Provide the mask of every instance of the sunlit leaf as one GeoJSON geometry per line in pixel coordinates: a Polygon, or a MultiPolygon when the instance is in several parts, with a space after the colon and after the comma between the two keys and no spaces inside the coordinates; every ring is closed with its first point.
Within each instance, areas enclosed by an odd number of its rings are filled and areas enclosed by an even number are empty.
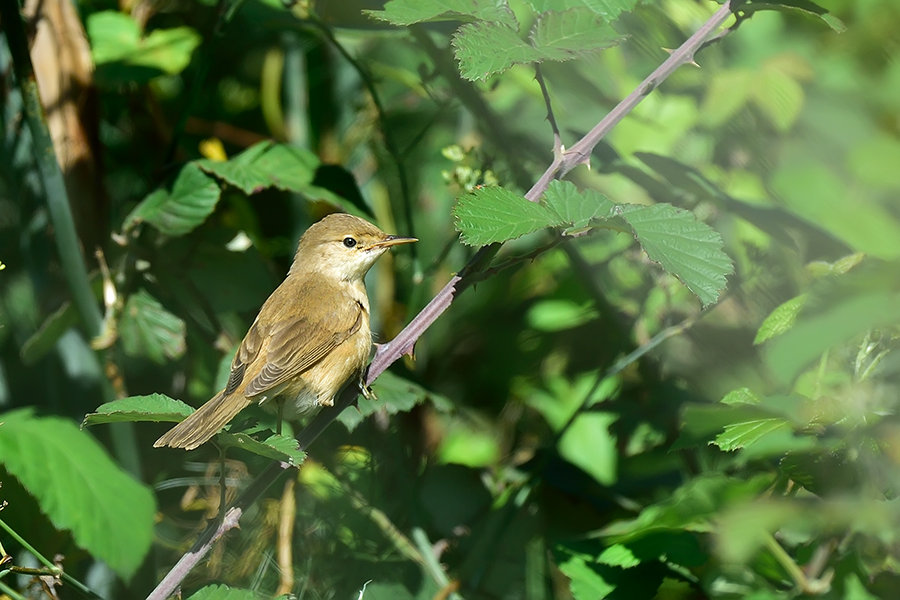
{"type": "Polygon", "coordinates": [[[721,401],[722,404],[744,404],[755,405],[760,404],[761,398],[748,388],[741,388],[728,393],[721,401]]]}
{"type": "Polygon", "coordinates": [[[35,417],[28,408],[0,415],[0,462],[37,500],[40,507],[57,529],[71,531],[75,543],[106,563],[120,576],[127,580],[136,572],[150,547],[153,537],[155,502],[151,491],[116,465],[96,440],[69,420],[56,417],[35,417]]]}
{"type": "Polygon", "coordinates": [[[516,64],[525,64],[542,61],[552,57],[546,51],[533,47],[521,39],[516,31],[508,25],[500,23],[479,22],[465,25],[459,28],[453,38],[453,44],[461,75],[468,80],[483,80],[494,74],[502,72],[516,64]]]}
{"type": "Polygon", "coordinates": [[[797,119],[803,106],[805,96],[801,85],[792,77],[778,68],[764,68],[755,81],[752,91],[753,101],[778,131],[785,132],[789,131],[797,119]]]}
{"type": "Polygon", "coordinates": [[[550,332],[559,331],[575,328],[596,318],[598,313],[591,304],[577,304],[568,300],[560,299],[548,299],[536,303],[529,310],[526,317],[529,326],[540,331],[550,332]]]}
{"type": "Polygon", "coordinates": [[[409,25],[422,22],[445,20],[477,20],[502,23],[513,27],[517,26],[516,20],[508,5],[506,0],[389,0],[381,11],[373,10],[364,12],[375,18],[390,22],[395,25],[409,25]]]}
{"type": "Polygon", "coordinates": [[[642,207],[631,205],[621,206],[622,214],[634,230],[635,236],[649,257],[660,264],[663,268],[683,282],[701,301],[704,306],[714,303],[726,286],[726,275],[733,271],[732,261],[724,252],[722,238],[715,230],[697,219],[693,213],[665,204],[642,207]]]}
{"type": "Polygon", "coordinates": [[[178,236],[188,233],[204,222],[213,211],[222,193],[219,185],[214,179],[207,175],[194,163],[189,163],[181,169],[170,191],[166,189],[158,189],[149,195],[127,216],[122,228],[127,231],[142,222],[151,223],[164,234],[178,236]]]}
{"type": "Polygon", "coordinates": [[[274,144],[268,140],[252,146],[232,159],[225,161],[217,161],[206,159],[198,160],[197,164],[205,171],[223,179],[240,190],[249,195],[270,187],[275,187],[286,191],[303,192],[313,181],[319,162],[316,156],[307,150],[284,144],[274,144]]]}
{"type": "Polygon", "coordinates": [[[739,423],[733,423],[725,426],[725,431],[716,438],[713,443],[725,451],[732,451],[752,444],[767,435],[779,430],[791,430],[785,420],[774,418],[768,418],[739,423]]]}
{"type": "Polygon", "coordinates": [[[172,422],[180,422],[194,411],[192,407],[180,401],[161,394],[157,393],[145,396],[133,396],[100,405],[95,412],[85,416],[82,427],[106,423],[133,421],[172,422]]]}
{"type": "Polygon", "coordinates": [[[458,231],[462,233],[462,241],[467,245],[479,246],[510,240],[535,231],[563,223],[562,219],[551,209],[541,204],[527,201],[519,195],[500,187],[487,187],[476,189],[472,193],[461,197],[453,211],[458,231]]]}
{"type": "Polygon", "coordinates": [[[536,12],[543,13],[547,11],[565,11],[570,9],[583,8],[587,9],[605,18],[605,20],[610,21],[614,19],[624,12],[631,11],[637,5],[640,0],[527,0],[528,2],[536,12]]]}
{"type": "Polygon", "coordinates": [[[295,438],[283,435],[272,434],[263,441],[258,440],[246,433],[238,433],[222,432],[216,435],[216,441],[220,446],[240,448],[264,457],[285,462],[292,466],[299,466],[305,459],[306,453],[299,448],[299,444],[295,438]]]}
{"type": "Polygon", "coordinates": [[[558,180],[551,182],[543,196],[543,201],[561,217],[561,221],[577,228],[585,227],[591,220],[606,218],[612,214],[615,204],[605,196],[596,190],[586,189],[581,191],[571,182],[558,180]]]}
{"type": "Polygon", "coordinates": [[[624,38],[608,25],[606,19],[586,8],[577,8],[562,12],[548,12],[541,15],[535,23],[530,36],[533,45],[547,53],[547,57],[558,62],[614,46],[621,42],[624,38]]]}
{"type": "Polygon", "coordinates": [[[119,333],[122,346],[126,353],[132,356],[145,356],[160,364],[179,357],[185,352],[186,325],[184,321],[169,312],[152,296],[143,289],[128,297],[119,325],[119,333]]]}
{"type": "Polygon", "coordinates": [[[610,432],[610,427],[618,418],[617,414],[598,412],[586,412],[577,416],[572,424],[564,434],[559,443],[560,455],[592,476],[603,485],[611,485],[617,481],[617,457],[616,436],[610,432]]]}
{"type": "Polygon", "coordinates": [[[754,344],[760,344],[766,341],[784,333],[792,328],[806,301],[806,295],[801,295],[787,301],[775,308],[763,322],[760,327],[754,340],[754,344]]]}
{"type": "Polygon", "coordinates": [[[262,600],[262,596],[254,591],[250,590],[231,588],[225,585],[213,585],[204,587],[188,597],[188,600],[262,600]]]}
{"type": "Polygon", "coordinates": [[[115,81],[122,80],[145,81],[162,74],[177,74],[184,70],[190,62],[193,52],[201,42],[201,36],[191,27],[179,27],[168,29],[156,29],[143,37],[138,24],[129,14],[118,11],[99,11],[88,16],[86,28],[92,47],[92,57],[100,79],[115,81]]]}
{"type": "Polygon", "coordinates": [[[560,571],[570,579],[570,591],[575,600],[595,600],[599,598],[604,598],[616,589],[615,585],[606,581],[600,573],[592,567],[581,556],[571,556],[559,564],[560,571]]]}

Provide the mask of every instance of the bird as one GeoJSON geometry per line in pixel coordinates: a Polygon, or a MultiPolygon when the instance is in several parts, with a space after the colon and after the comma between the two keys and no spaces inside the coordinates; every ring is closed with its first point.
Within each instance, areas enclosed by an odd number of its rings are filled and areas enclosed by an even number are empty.
{"type": "Polygon", "coordinates": [[[265,302],[234,356],[226,386],[198,409],[156,441],[154,447],[194,449],[208,441],[245,408],[254,402],[270,406],[275,400],[280,418],[294,419],[318,406],[332,406],[335,396],[352,376],[361,377],[371,351],[370,311],[364,278],[377,259],[393,246],[415,242],[416,238],[390,235],[363,219],[344,213],[333,213],[311,225],[303,235],[286,278],[265,302]]]}

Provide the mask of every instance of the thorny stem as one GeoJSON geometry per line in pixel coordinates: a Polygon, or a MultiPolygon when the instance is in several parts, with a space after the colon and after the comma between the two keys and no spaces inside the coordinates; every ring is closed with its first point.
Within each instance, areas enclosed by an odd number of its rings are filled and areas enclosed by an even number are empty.
{"type": "MultiPolygon", "coordinates": [[[[596,144],[644,98],[680,65],[693,61],[693,57],[715,30],[723,24],[732,13],[732,1],[724,4],[709,20],[583,138],[555,160],[524,197],[531,201],[537,201],[551,181],[564,175],[577,165],[586,161],[596,144]]],[[[472,283],[478,273],[486,269],[500,248],[500,244],[494,244],[480,249],[470,260],[391,342],[378,346],[366,377],[366,385],[370,384],[394,362],[412,350],[417,340],[450,305],[456,296],[472,283]]],[[[237,527],[244,510],[259,498],[290,465],[274,460],[243,492],[221,522],[211,524],[190,550],[181,558],[146,600],[163,600],[173,593],[187,574],[210,550],[214,542],[232,528],[237,527]]],[[[305,450],[340,413],[355,402],[359,393],[355,384],[345,387],[330,410],[321,412],[297,437],[301,449],[305,450]]],[[[663,341],[689,327],[694,322],[690,319],[681,325],[663,331],[646,344],[613,365],[606,375],[617,373],[663,341]]],[[[433,44],[425,32],[412,28],[413,34],[428,49],[434,50],[433,44]]]]}

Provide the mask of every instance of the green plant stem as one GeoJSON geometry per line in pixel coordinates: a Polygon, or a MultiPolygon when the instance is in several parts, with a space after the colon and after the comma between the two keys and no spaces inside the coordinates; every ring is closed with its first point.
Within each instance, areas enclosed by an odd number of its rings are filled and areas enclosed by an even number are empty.
{"type": "MultiPolygon", "coordinates": [[[[93,339],[101,335],[103,328],[103,317],[91,287],[80,244],[78,239],[64,178],[56,157],[33,69],[25,30],[16,0],[0,0],[0,16],[13,60],[13,68],[24,103],[26,117],[54,231],[59,258],[75,305],[89,338],[93,339]]],[[[134,424],[120,423],[111,429],[115,454],[124,467],[136,477],[140,477],[140,461],[136,443],[134,424]]],[[[115,395],[108,380],[101,376],[100,383],[104,402],[115,400],[115,395]]],[[[97,357],[102,367],[105,363],[102,353],[97,357]]]]}
{"type": "Polygon", "coordinates": [[[102,329],[102,315],[90,286],[87,270],[77,235],[68,195],[62,172],[56,158],[30,56],[28,42],[17,0],[0,0],[0,16],[12,56],[14,73],[24,104],[26,121],[32,136],[32,143],[54,230],[54,236],[60,260],[73,300],[89,336],[93,338],[99,335],[102,329]]]}
{"type": "Polygon", "coordinates": [[[27,600],[25,597],[19,594],[14,590],[5,584],[0,580],[0,591],[7,595],[14,600],[27,600]]]}
{"type": "Polygon", "coordinates": [[[22,537],[13,530],[13,529],[0,518],[0,528],[4,529],[12,538],[36,558],[50,570],[49,574],[61,577],[84,595],[91,598],[100,598],[96,593],[89,589],[86,585],[69,575],[64,571],[45,557],[32,546],[22,537]]]}
{"type": "Polygon", "coordinates": [[[810,589],[809,581],[803,571],[792,558],[777,541],[772,534],[766,532],[764,540],[764,545],[772,554],[776,560],[785,570],[795,583],[800,590],[805,592],[810,589]]]}

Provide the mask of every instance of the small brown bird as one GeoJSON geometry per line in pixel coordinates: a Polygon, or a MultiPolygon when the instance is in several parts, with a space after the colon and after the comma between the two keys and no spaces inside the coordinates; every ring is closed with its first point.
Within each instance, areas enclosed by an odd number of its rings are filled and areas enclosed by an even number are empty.
{"type": "Polygon", "coordinates": [[[414,238],[389,235],[362,219],[346,214],[331,214],[311,226],[301,238],[291,267],[285,280],[266,301],[235,355],[226,388],[157,440],[153,446],[193,449],[206,442],[252,402],[267,403],[278,397],[284,404],[284,417],[293,418],[319,405],[333,405],[334,396],[351,376],[359,376],[367,363],[371,348],[369,304],[364,282],[365,275],[379,257],[392,246],[418,241],[414,238]]]}

